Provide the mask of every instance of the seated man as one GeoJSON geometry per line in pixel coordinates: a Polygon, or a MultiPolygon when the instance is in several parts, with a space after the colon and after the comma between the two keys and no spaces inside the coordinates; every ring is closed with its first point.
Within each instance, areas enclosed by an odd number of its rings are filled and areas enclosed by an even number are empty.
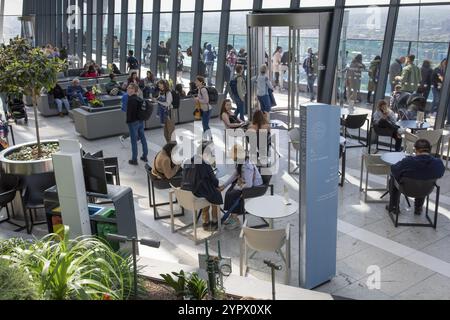
{"type": "Polygon", "coordinates": [[[162,180],[169,180],[174,187],[179,187],[181,182],[181,166],[173,162],[172,155],[172,150],[176,147],[177,143],[172,141],[166,144],[160,152],[155,157],[152,169],[152,174],[162,180]]]}
{"type": "Polygon", "coordinates": [[[80,84],[79,78],[75,78],[72,82],[72,83],[67,89],[67,96],[70,101],[73,102],[73,100],[79,100],[80,103],[84,105],[88,105],[87,100],[84,96],[86,92],[86,91],[80,84]]]}
{"type": "Polygon", "coordinates": [[[59,115],[63,118],[64,114],[62,110],[63,106],[63,104],[65,108],[68,113],[70,110],[70,105],[68,100],[64,91],[59,84],[56,84],[55,86],[49,93],[53,95],[56,104],[59,112],[59,115]]]}
{"type": "MultiPolygon", "coordinates": [[[[264,183],[256,165],[250,162],[249,158],[245,156],[245,151],[242,146],[234,145],[232,153],[232,157],[236,165],[235,171],[229,179],[219,189],[222,191],[231,185],[231,187],[226,191],[224,209],[225,210],[232,215],[225,223],[225,229],[232,230],[240,227],[240,222],[237,216],[240,212],[240,199],[243,189],[245,189],[260,186],[264,183]]],[[[224,217],[225,220],[228,217],[224,217]]]]}
{"type": "Polygon", "coordinates": [[[123,95],[123,91],[121,90],[121,86],[116,80],[116,75],[112,73],[112,74],[109,75],[110,78],[110,82],[105,85],[105,88],[108,95],[116,96],[119,95],[123,95]]]}
{"type": "MultiPolygon", "coordinates": [[[[399,183],[403,177],[421,180],[426,180],[439,179],[444,175],[445,171],[444,165],[440,159],[435,158],[430,155],[431,149],[431,144],[426,139],[418,139],[414,146],[416,155],[412,157],[407,157],[400,162],[392,166],[391,165],[390,194],[390,202],[386,209],[390,212],[395,212],[400,195],[400,194],[394,183],[394,179],[399,183]]],[[[419,198],[415,200],[415,215],[421,215],[425,198],[419,198]]]]}
{"type": "Polygon", "coordinates": [[[195,156],[184,164],[182,178],[181,188],[184,190],[191,191],[197,198],[204,198],[212,204],[212,222],[209,221],[209,207],[203,209],[202,213],[203,229],[207,231],[210,230],[216,230],[218,227],[218,217],[219,207],[223,202],[221,191],[219,189],[219,182],[210,163],[208,160],[208,155],[206,151],[211,142],[203,142],[195,156]]]}

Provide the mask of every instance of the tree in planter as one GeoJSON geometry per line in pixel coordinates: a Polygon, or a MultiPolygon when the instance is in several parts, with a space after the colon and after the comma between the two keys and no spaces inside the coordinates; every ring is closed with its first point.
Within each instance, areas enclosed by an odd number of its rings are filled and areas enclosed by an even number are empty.
{"type": "Polygon", "coordinates": [[[11,94],[27,95],[32,97],[35,120],[37,144],[38,148],[37,158],[39,159],[42,154],[42,148],[40,139],[38,118],[37,113],[37,100],[43,88],[49,91],[57,84],[57,74],[64,69],[65,62],[57,58],[48,58],[40,48],[33,48],[26,39],[17,37],[10,40],[9,44],[0,46],[0,92],[11,94]]]}

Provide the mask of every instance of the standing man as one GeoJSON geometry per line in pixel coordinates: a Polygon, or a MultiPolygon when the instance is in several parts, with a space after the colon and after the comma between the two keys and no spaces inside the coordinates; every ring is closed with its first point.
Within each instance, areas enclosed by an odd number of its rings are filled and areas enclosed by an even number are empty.
{"type": "Polygon", "coordinates": [[[143,150],[143,154],[140,159],[144,162],[148,162],[148,148],[144,130],[144,121],[140,120],[138,115],[139,111],[143,104],[143,99],[139,98],[137,94],[139,90],[138,84],[131,83],[127,89],[128,98],[127,109],[127,119],[126,121],[129,128],[130,137],[132,150],[132,159],[128,161],[130,165],[138,165],[137,159],[138,153],[138,147],[137,142],[139,138],[141,142],[143,150]]]}
{"type": "Polygon", "coordinates": [[[421,83],[421,72],[419,68],[414,64],[415,55],[409,55],[406,60],[406,64],[405,68],[403,68],[401,76],[398,76],[394,79],[401,82],[402,90],[407,92],[412,93],[416,92],[421,83]]]}
{"type": "Polygon", "coordinates": [[[134,72],[136,72],[139,76],[140,72],[139,63],[137,59],[134,56],[134,52],[133,50],[129,50],[128,54],[127,63],[127,69],[130,75],[134,72]]]}
{"type": "Polygon", "coordinates": [[[400,82],[396,80],[396,77],[401,76],[403,68],[403,66],[405,62],[405,57],[401,56],[400,58],[396,59],[395,59],[394,63],[391,64],[389,71],[389,79],[391,86],[391,92],[395,92],[395,86],[400,84],[400,82]]]}
{"type": "Polygon", "coordinates": [[[158,70],[161,79],[166,79],[167,67],[167,58],[168,52],[166,47],[164,41],[160,41],[157,53],[158,55],[158,70]]]}
{"type": "Polygon", "coordinates": [[[318,66],[318,61],[317,57],[313,52],[312,48],[308,48],[308,55],[306,59],[304,61],[303,67],[307,75],[307,81],[308,91],[310,94],[310,100],[312,103],[315,99],[314,85],[317,78],[318,66]]]}
{"type": "MultiPolygon", "coordinates": [[[[445,59],[440,63],[439,67],[435,68],[432,75],[432,90],[433,96],[432,109],[431,111],[433,116],[435,117],[437,113],[439,107],[442,87],[445,73],[447,66],[447,59],[445,59]]],[[[449,115],[446,116],[449,117],[449,115]]]]}
{"type": "Polygon", "coordinates": [[[212,81],[214,65],[215,60],[217,56],[215,51],[213,49],[211,44],[207,44],[206,49],[204,52],[204,59],[206,67],[207,77],[207,84],[208,86],[212,86],[212,81]]]}

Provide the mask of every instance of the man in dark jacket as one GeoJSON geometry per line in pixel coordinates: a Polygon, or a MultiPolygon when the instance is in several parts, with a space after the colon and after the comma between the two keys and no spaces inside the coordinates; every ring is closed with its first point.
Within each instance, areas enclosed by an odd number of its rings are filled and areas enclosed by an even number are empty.
{"type": "Polygon", "coordinates": [[[181,187],[184,190],[191,191],[197,198],[204,198],[212,204],[212,222],[209,221],[209,207],[203,209],[202,214],[203,228],[206,230],[216,230],[218,227],[218,217],[219,205],[223,204],[223,200],[221,192],[219,189],[219,182],[210,163],[207,159],[207,155],[211,153],[210,146],[214,146],[209,142],[203,142],[196,155],[189,161],[184,164],[181,187]]]}
{"type": "Polygon", "coordinates": [[[391,92],[394,92],[395,86],[399,84],[401,82],[395,79],[396,77],[401,75],[402,73],[404,63],[405,65],[406,58],[402,56],[401,58],[395,59],[394,63],[391,64],[389,71],[389,78],[391,86],[391,92]]]}
{"type": "MultiPolygon", "coordinates": [[[[430,155],[431,151],[431,144],[426,139],[419,139],[414,145],[416,156],[411,157],[407,157],[400,162],[392,166],[391,167],[390,192],[390,202],[387,208],[388,212],[394,212],[400,196],[400,194],[394,183],[394,179],[399,183],[403,177],[419,180],[429,180],[442,178],[445,172],[445,167],[441,160],[430,155]]],[[[423,198],[415,198],[415,214],[419,216],[422,212],[422,209],[425,199],[423,198]]]]}
{"type": "Polygon", "coordinates": [[[139,138],[141,142],[143,150],[143,155],[140,159],[144,162],[148,162],[148,148],[144,130],[144,121],[140,120],[138,114],[138,110],[143,106],[143,100],[137,96],[139,89],[138,84],[131,83],[127,89],[128,98],[126,114],[126,121],[129,128],[130,137],[132,149],[132,159],[128,161],[130,165],[138,165],[137,159],[138,151],[138,147],[137,142],[139,138]]]}

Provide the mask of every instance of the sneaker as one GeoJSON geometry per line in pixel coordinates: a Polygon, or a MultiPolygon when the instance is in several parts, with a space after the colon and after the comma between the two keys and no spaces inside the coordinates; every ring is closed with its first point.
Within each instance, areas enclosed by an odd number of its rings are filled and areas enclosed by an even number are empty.
{"type": "Polygon", "coordinates": [[[148,158],[146,157],[142,157],[139,159],[146,163],[148,162],[148,158]]]}
{"type": "Polygon", "coordinates": [[[225,225],[225,229],[228,230],[233,230],[239,228],[240,228],[240,221],[237,219],[230,219],[229,223],[225,225]]]}
{"type": "Polygon", "coordinates": [[[125,142],[125,138],[123,135],[119,137],[119,140],[123,147],[125,148],[126,147],[125,142]]]}
{"type": "Polygon", "coordinates": [[[137,166],[138,164],[138,162],[133,160],[129,160],[129,164],[132,165],[137,166]]]}
{"type": "Polygon", "coordinates": [[[203,226],[203,230],[208,231],[210,230],[210,223],[209,222],[207,223],[203,223],[202,228],[203,226]]]}

